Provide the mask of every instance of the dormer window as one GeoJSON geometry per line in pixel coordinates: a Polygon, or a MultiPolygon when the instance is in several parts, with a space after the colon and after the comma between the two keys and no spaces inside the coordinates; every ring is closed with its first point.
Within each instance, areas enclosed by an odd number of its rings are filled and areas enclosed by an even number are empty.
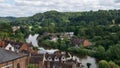
{"type": "Polygon", "coordinates": [[[13,46],[10,44],[8,44],[5,48],[6,50],[15,51],[13,46]]]}
{"type": "Polygon", "coordinates": [[[61,58],[62,61],[66,61],[65,57],[63,55],[61,58]]]}
{"type": "Polygon", "coordinates": [[[48,61],[52,61],[52,58],[50,57],[49,56],[48,61]]]}
{"type": "Polygon", "coordinates": [[[10,46],[9,48],[10,52],[12,49],[10,46]]]}
{"type": "Polygon", "coordinates": [[[59,61],[59,59],[60,58],[56,57],[55,56],[54,61],[59,61]]]}

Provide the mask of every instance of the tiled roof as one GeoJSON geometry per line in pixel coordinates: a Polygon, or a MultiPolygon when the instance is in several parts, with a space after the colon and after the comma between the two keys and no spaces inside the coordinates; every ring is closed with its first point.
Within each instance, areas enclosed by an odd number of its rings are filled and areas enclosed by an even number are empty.
{"type": "Polygon", "coordinates": [[[5,48],[8,44],[15,45],[14,47],[16,48],[16,45],[19,49],[23,44],[22,42],[17,42],[9,40],[2,40],[5,44],[5,48]]]}
{"type": "Polygon", "coordinates": [[[26,56],[25,54],[17,53],[10,51],[0,48],[0,63],[3,63],[9,61],[14,60],[18,58],[20,58],[26,56]]]}
{"type": "Polygon", "coordinates": [[[32,47],[33,46],[32,43],[27,44],[22,42],[18,42],[9,40],[1,40],[5,43],[5,47],[9,44],[10,44],[16,48],[16,49],[20,49],[24,43],[25,44],[29,46],[27,47],[32,47]]]}

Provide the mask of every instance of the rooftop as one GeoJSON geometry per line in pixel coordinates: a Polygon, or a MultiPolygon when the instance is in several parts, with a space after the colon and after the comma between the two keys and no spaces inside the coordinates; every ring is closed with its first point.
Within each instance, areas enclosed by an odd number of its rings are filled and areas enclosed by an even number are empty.
{"type": "Polygon", "coordinates": [[[17,53],[7,50],[0,48],[0,63],[2,63],[13,60],[26,56],[25,54],[17,53]]]}

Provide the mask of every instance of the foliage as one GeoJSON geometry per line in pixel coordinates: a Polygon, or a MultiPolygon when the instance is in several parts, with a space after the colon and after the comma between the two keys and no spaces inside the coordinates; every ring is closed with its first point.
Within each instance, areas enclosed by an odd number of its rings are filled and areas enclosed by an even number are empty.
{"type": "Polygon", "coordinates": [[[109,63],[107,61],[103,60],[101,60],[100,62],[99,60],[98,67],[99,68],[110,68],[109,63]]]}
{"type": "Polygon", "coordinates": [[[104,60],[100,60],[102,61],[99,61],[98,68],[120,68],[118,65],[111,61],[108,62],[104,60]]]}
{"type": "Polygon", "coordinates": [[[78,54],[79,55],[89,55],[94,57],[100,60],[102,59],[110,61],[111,60],[116,63],[120,65],[120,26],[120,10],[99,10],[97,11],[78,12],[63,12],[53,11],[49,11],[42,13],[38,13],[32,16],[28,17],[21,17],[17,18],[11,17],[0,17],[0,39],[7,38],[18,41],[25,41],[25,39],[29,34],[33,34],[38,33],[41,35],[38,39],[40,47],[41,46],[53,48],[56,48],[65,51],[67,51],[78,54]],[[77,48],[76,48],[72,45],[71,45],[69,40],[64,40],[58,39],[58,41],[56,42],[49,41],[47,38],[50,36],[44,35],[45,32],[50,33],[58,33],[70,32],[74,32],[76,37],[84,38],[90,40],[93,44],[88,48],[81,47],[77,48]],[[12,29],[13,26],[20,26],[20,29],[16,30],[18,31],[13,32],[12,29]]]}
{"type": "Polygon", "coordinates": [[[30,64],[26,67],[29,68],[36,68],[34,65],[30,64]]]}
{"type": "Polygon", "coordinates": [[[109,61],[110,68],[120,68],[118,65],[111,61],[109,61]]]}
{"type": "Polygon", "coordinates": [[[80,48],[70,47],[72,48],[68,48],[68,51],[78,55],[81,56],[87,56],[88,54],[88,50],[83,48],[84,49],[80,48]]]}
{"type": "Polygon", "coordinates": [[[104,59],[106,57],[105,52],[105,51],[104,47],[100,46],[96,47],[94,47],[93,50],[94,51],[92,55],[93,56],[100,59],[104,59]]]}
{"type": "Polygon", "coordinates": [[[108,55],[106,56],[110,56],[106,58],[109,60],[111,60],[119,64],[120,64],[120,59],[119,61],[120,57],[120,45],[114,45],[116,46],[111,46],[106,53],[108,55]]]}

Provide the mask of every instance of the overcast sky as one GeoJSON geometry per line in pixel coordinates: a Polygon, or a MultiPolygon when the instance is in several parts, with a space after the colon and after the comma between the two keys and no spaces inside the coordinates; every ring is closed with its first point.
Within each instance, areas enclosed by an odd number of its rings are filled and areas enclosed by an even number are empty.
{"type": "Polygon", "coordinates": [[[73,11],[71,12],[80,11],[84,11],[95,10],[93,11],[101,9],[102,10],[116,9],[120,9],[120,0],[0,0],[0,16],[13,16],[17,17],[30,16],[35,14],[36,13],[43,12],[51,10],[56,10],[61,12],[65,12],[68,11],[66,12],[70,11],[68,12],[73,11]]]}

